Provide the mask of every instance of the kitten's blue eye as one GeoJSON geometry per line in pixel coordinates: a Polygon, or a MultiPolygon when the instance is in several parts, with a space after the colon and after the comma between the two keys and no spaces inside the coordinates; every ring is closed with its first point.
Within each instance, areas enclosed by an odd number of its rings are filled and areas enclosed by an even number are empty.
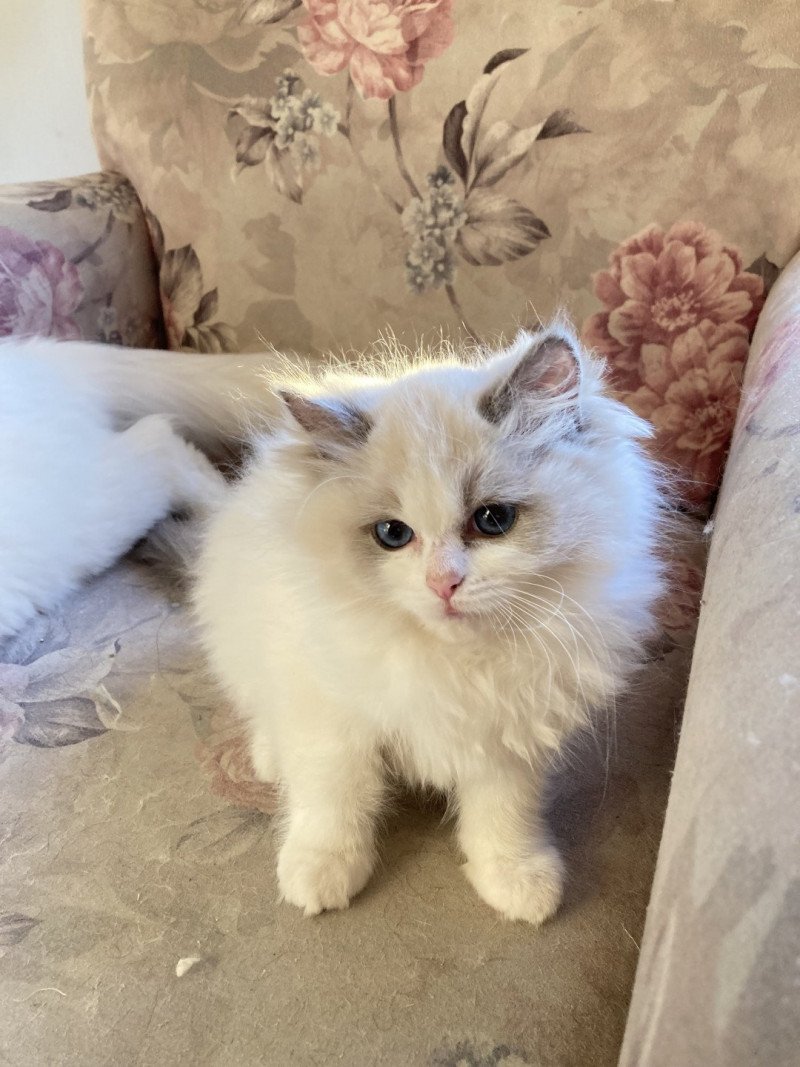
{"type": "Polygon", "coordinates": [[[507,533],[515,523],[517,515],[517,509],[514,505],[499,503],[493,503],[480,506],[472,515],[472,525],[477,532],[486,536],[495,536],[507,533]]]}
{"type": "Polygon", "coordinates": [[[406,524],[399,520],[385,520],[375,524],[373,528],[374,537],[381,547],[390,550],[396,550],[404,547],[410,543],[414,536],[414,531],[406,524]]]}

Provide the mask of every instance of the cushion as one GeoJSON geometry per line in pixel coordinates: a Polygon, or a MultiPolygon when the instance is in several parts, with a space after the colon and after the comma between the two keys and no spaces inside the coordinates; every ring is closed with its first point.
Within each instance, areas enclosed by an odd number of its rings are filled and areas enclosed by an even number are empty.
{"type": "Polygon", "coordinates": [[[310,354],[363,347],[388,328],[409,344],[440,333],[486,343],[565,306],[591,344],[610,359],[614,383],[634,408],[656,424],[658,453],[683,471],[687,498],[701,505],[716,484],[730,437],[747,343],[766,289],[800,243],[799,158],[793,149],[800,102],[800,6],[748,0],[701,0],[690,5],[661,0],[508,0],[500,10],[480,0],[303,0],[86,0],[88,75],[95,127],[104,164],[129,176],[149,210],[163,262],[162,285],[170,344],[189,348],[250,349],[269,344],[310,354]]]}
{"type": "Polygon", "coordinates": [[[379,871],[347,911],[306,920],[297,908],[277,903],[275,794],[254,779],[241,726],[209,680],[178,592],[155,572],[128,560],[0,650],[0,792],[3,798],[0,997],[0,1046],[25,1049],[29,1062],[127,1062],[135,1048],[143,1062],[350,1064],[578,1064],[613,1067],[619,1050],[665,808],[699,591],[699,571],[688,556],[681,562],[690,578],[666,611],[645,673],[617,709],[615,729],[577,743],[554,778],[550,819],[569,866],[566,900],[557,918],[539,930],[503,921],[478,898],[459,870],[460,856],[440,805],[407,797],[385,825],[379,871]]]}
{"type": "Polygon", "coordinates": [[[772,1065],[796,1063],[800,1046],[800,1017],[795,1010],[800,962],[800,796],[797,777],[800,770],[800,658],[798,654],[798,547],[800,543],[800,451],[800,256],[780,278],[759,321],[732,448],[718,504],[680,746],[621,1063],[622,1067],[670,1067],[675,1064],[772,1065]]]}

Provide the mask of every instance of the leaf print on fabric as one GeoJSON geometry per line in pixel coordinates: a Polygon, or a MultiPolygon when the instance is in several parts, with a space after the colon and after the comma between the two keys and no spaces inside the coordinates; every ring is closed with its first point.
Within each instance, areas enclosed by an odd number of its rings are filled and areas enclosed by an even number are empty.
{"type": "Polygon", "coordinates": [[[46,197],[38,200],[35,199],[28,201],[28,206],[36,210],[51,212],[58,212],[69,208],[72,203],[72,191],[68,188],[61,187],[46,197]]]}
{"type": "Polygon", "coordinates": [[[763,286],[763,294],[764,300],[768,296],[775,282],[780,274],[780,268],[767,257],[766,254],[762,254],[747,267],[745,269],[748,274],[754,274],[762,278],[763,286]]]}
{"type": "Polygon", "coordinates": [[[163,230],[158,220],[149,210],[145,212],[156,256],[160,263],[159,278],[165,327],[169,348],[206,353],[220,353],[234,351],[236,344],[235,334],[231,327],[221,322],[210,322],[217,310],[218,296],[216,288],[203,293],[203,278],[199,259],[191,244],[175,249],[166,249],[163,230]]]}
{"type": "Polygon", "coordinates": [[[302,5],[302,0],[245,0],[242,8],[241,21],[248,24],[259,25],[266,25],[278,22],[302,5]]]}
{"type": "Polygon", "coordinates": [[[292,70],[287,70],[276,79],[276,93],[270,98],[245,97],[233,106],[229,113],[229,127],[235,142],[237,174],[245,168],[264,164],[276,191],[297,203],[301,202],[310,176],[321,163],[320,137],[332,138],[338,131],[340,117],[337,110],[323,101],[320,95],[305,87],[301,79],[292,70]]]}
{"type": "Polygon", "coordinates": [[[74,647],[53,651],[36,659],[25,668],[27,673],[26,688],[20,695],[20,700],[25,702],[59,699],[72,693],[80,694],[93,688],[106,678],[112,667],[120,646],[115,642],[102,648],[88,649],[74,647]]]}
{"type": "Polygon", "coordinates": [[[106,705],[117,706],[101,683],[111,671],[119,646],[115,643],[95,649],[75,648],[58,649],[25,663],[0,663],[0,725],[0,740],[10,740],[37,747],[60,747],[85,741],[106,732],[106,705]]]}
{"type": "Polygon", "coordinates": [[[502,74],[504,65],[528,53],[528,49],[510,49],[498,53],[490,59],[466,99],[459,102],[452,108],[445,121],[443,132],[443,149],[447,158],[464,183],[467,195],[474,186],[486,187],[495,183],[523,160],[536,142],[573,133],[589,132],[571,119],[571,113],[566,110],[556,111],[545,120],[535,125],[520,129],[503,120],[497,121],[483,133],[482,126],[484,112],[502,74]]]}
{"type": "Polygon", "coordinates": [[[43,748],[53,748],[73,745],[98,736],[106,732],[106,728],[97,715],[93,701],[89,699],[64,699],[43,701],[26,707],[23,721],[15,736],[17,743],[43,748]]]}
{"type": "Polygon", "coordinates": [[[269,819],[261,812],[246,811],[230,808],[192,821],[178,839],[175,846],[176,856],[185,861],[207,865],[225,864],[244,854],[263,840],[269,829],[269,819]]]}
{"type": "Polygon", "coordinates": [[[108,172],[101,172],[60,183],[54,190],[53,183],[46,183],[46,195],[29,199],[28,206],[39,211],[58,212],[68,209],[73,204],[93,211],[108,209],[116,220],[132,226],[141,211],[138,198],[131,183],[119,175],[108,172]]]}
{"type": "Polygon", "coordinates": [[[567,135],[575,133],[585,133],[589,131],[574,121],[569,110],[563,109],[552,113],[544,123],[538,135],[538,141],[567,135]]]}
{"type": "Polygon", "coordinates": [[[464,259],[475,266],[494,266],[521,258],[533,252],[541,241],[551,236],[545,223],[520,203],[506,196],[477,189],[472,192],[467,200],[467,218],[457,237],[457,245],[464,259]]]}
{"type": "MultiPolygon", "coordinates": [[[[105,224],[98,236],[72,257],[70,262],[76,266],[93,256],[109,238],[116,222],[124,223],[130,230],[141,216],[141,205],[133,187],[129,181],[114,173],[103,172],[84,176],[61,183],[43,183],[39,185],[42,195],[33,197],[27,201],[27,206],[35,210],[51,213],[66,211],[72,207],[86,208],[93,212],[108,211],[105,224]]],[[[30,186],[31,192],[36,193],[37,185],[30,186]]]]}
{"type": "Polygon", "coordinates": [[[0,946],[9,946],[17,944],[24,940],[36,926],[40,924],[41,920],[21,913],[10,912],[0,914],[0,946]]]}
{"type": "Polygon", "coordinates": [[[422,80],[426,63],[444,53],[455,38],[452,12],[453,0],[304,0],[308,15],[298,28],[298,38],[305,58],[319,74],[332,75],[348,68],[353,82],[363,99],[390,100],[397,92],[410,90],[422,80]]]}
{"type": "Polygon", "coordinates": [[[483,119],[490,98],[507,64],[528,53],[526,48],[499,51],[489,61],[467,97],[453,106],[444,121],[441,146],[451,169],[444,165],[428,176],[428,192],[419,194],[403,163],[394,110],[389,112],[400,171],[414,197],[403,212],[403,225],[413,240],[405,261],[408,286],[417,293],[443,286],[466,331],[477,341],[476,333],[467,323],[454,291],[455,252],[472,266],[497,266],[525,257],[551,236],[547,224],[524,204],[492,188],[525,159],[538,141],[586,130],[570,119],[570,112],[559,110],[534,126],[519,128],[502,119],[483,130],[483,119]],[[455,189],[456,177],[464,187],[460,196],[455,189]]]}

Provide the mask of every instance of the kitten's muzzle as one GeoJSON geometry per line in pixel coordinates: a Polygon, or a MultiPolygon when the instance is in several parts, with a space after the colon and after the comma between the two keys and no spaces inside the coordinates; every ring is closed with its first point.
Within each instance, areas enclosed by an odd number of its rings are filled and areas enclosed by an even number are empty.
{"type": "Polygon", "coordinates": [[[463,582],[465,575],[457,570],[449,570],[443,573],[429,573],[426,577],[426,584],[436,595],[446,602],[447,608],[451,607],[450,601],[463,582]]]}

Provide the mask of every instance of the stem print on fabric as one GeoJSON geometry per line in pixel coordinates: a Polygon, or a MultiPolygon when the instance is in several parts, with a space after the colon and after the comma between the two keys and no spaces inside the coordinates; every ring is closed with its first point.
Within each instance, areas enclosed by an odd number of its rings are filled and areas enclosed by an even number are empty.
{"type": "MultiPolygon", "coordinates": [[[[404,155],[396,94],[413,89],[422,80],[426,62],[442,56],[453,40],[452,1],[368,3],[351,0],[305,0],[306,18],[296,28],[303,56],[318,74],[329,76],[347,71],[345,118],[318,93],[306,88],[300,75],[288,68],[277,78],[275,92],[269,98],[243,97],[229,112],[238,171],[263,163],[276,190],[299,205],[315,171],[322,166],[321,140],[340,134],[349,141],[358,167],[399,218],[408,242],[404,265],[407,285],[414,294],[442,288],[465,330],[475,341],[480,339],[468,323],[455,289],[458,260],[473,267],[498,266],[531,254],[551,234],[546,222],[527,206],[496,188],[506,174],[525,160],[538,142],[586,131],[563,109],[520,129],[504,119],[486,121],[487,106],[507,64],[528,53],[528,48],[503,49],[491,57],[467,96],[450,109],[443,121],[441,148],[446,162],[434,167],[421,182],[413,175],[404,155]],[[352,138],[352,113],[357,98],[386,101],[388,127],[395,165],[411,199],[402,204],[375,181],[352,138]]],[[[294,4],[270,5],[274,23],[297,9],[294,4]]]]}

